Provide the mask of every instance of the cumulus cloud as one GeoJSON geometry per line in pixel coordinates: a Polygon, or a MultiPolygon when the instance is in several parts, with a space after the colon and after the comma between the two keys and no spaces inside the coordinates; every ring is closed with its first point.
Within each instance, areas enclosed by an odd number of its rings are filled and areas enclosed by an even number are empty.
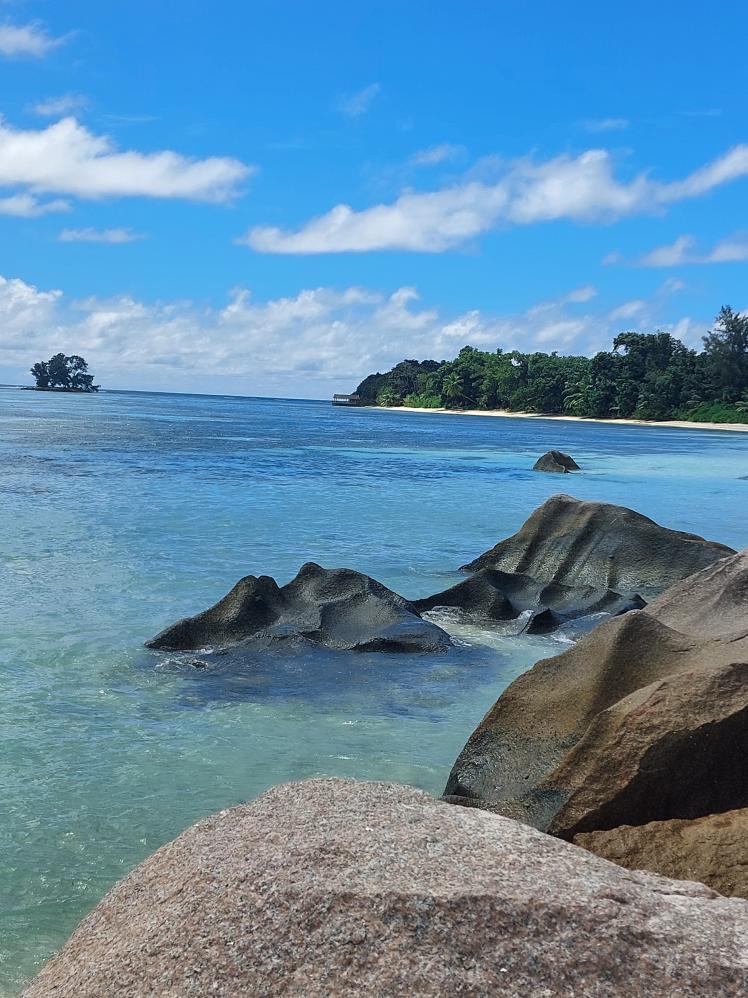
{"type": "Polygon", "coordinates": [[[607,117],[607,118],[587,120],[583,125],[588,132],[599,133],[624,130],[628,128],[630,124],[628,119],[620,117],[607,117]]]}
{"type": "Polygon", "coordinates": [[[108,136],[96,135],[71,116],[40,130],[19,130],[0,121],[0,187],[20,187],[33,194],[46,193],[64,194],[89,199],[111,196],[140,196],[158,198],[181,198],[225,203],[236,195],[240,184],[251,176],[254,169],[233,158],[223,157],[192,159],[171,151],[144,153],[133,151],[119,151],[108,136]]]}
{"type": "Polygon", "coordinates": [[[145,236],[135,232],[128,228],[121,228],[97,229],[90,227],[86,227],[78,229],[69,228],[62,230],[58,236],[58,241],[63,242],[86,243],[121,244],[142,240],[145,236]]]}
{"type": "Polygon", "coordinates": [[[86,108],[89,102],[84,95],[72,93],[48,98],[33,104],[31,110],[37,115],[43,117],[57,117],[67,115],[86,108]]]}
{"type": "Polygon", "coordinates": [[[352,118],[358,117],[366,113],[370,108],[373,102],[381,92],[381,85],[375,82],[354,93],[347,96],[340,101],[339,106],[339,110],[345,115],[352,118]]]}
{"type": "Polygon", "coordinates": [[[432,166],[457,159],[463,155],[465,151],[463,146],[446,143],[442,143],[418,151],[410,157],[409,163],[414,166],[432,166]]]}
{"type": "Polygon", "coordinates": [[[0,198],[0,215],[28,218],[40,217],[45,214],[69,211],[71,207],[69,202],[63,199],[41,200],[32,195],[25,193],[21,193],[0,198]]]}
{"type": "Polygon", "coordinates": [[[67,37],[53,37],[37,22],[33,22],[23,25],[15,25],[8,23],[0,24],[0,55],[7,57],[27,56],[41,58],[65,42],[67,37]]]}
{"type": "MultiPolygon", "coordinates": [[[[737,234],[719,241],[710,249],[705,252],[697,251],[697,240],[691,235],[681,235],[671,243],[654,248],[633,261],[635,266],[655,268],[669,268],[687,265],[729,263],[748,261],[748,234],[737,234]]],[[[618,264],[627,262],[619,252],[615,251],[603,259],[604,264],[618,264]]]]}
{"type": "Polygon", "coordinates": [[[427,252],[443,252],[500,225],[525,225],[562,220],[585,223],[613,221],[624,216],[661,211],[675,201],[700,196],[719,186],[748,174],[748,144],[734,148],[680,181],[659,182],[642,172],[627,182],[615,178],[611,154],[601,149],[589,150],[577,156],[562,155],[540,163],[527,158],[506,163],[499,179],[494,182],[466,178],[463,182],[438,191],[422,193],[406,191],[391,204],[379,204],[359,212],[342,203],[293,232],[270,226],[253,227],[240,241],[260,252],[298,254],[400,250],[427,252]]]}
{"type": "Polygon", "coordinates": [[[71,301],[58,290],[41,290],[21,280],[0,279],[0,322],[4,333],[0,346],[0,369],[21,376],[35,360],[61,350],[83,354],[103,384],[197,388],[210,382],[214,390],[239,390],[252,393],[323,397],[332,391],[351,388],[369,372],[387,369],[405,356],[449,358],[467,343],[483,349],[538,349],[590,354],[610,346],[614,335],[635,319],[638,328],[677,329],[692,343],[704,330],[687,318],[670,325],[661,321],[675,288],[665,284],[651,299],[594,308],[595,288],[584,286],[511,315],[491,315],[476,309],[450,315],[431,305],[422,303],[415,288],[405,286],[387,294],[359,287],[307,289],[288,297],[257,301],[248,289],[233,289],[224,307],[210,308],[184,301],[145,302],[128,295],[71,301]]]}

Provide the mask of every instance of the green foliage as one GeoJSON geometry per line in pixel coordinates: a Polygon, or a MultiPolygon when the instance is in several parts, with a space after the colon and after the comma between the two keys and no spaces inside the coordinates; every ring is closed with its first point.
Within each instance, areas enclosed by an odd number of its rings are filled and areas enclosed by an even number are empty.
{"type": "Polygon", "coordinates": [[[382,404],[395,405],[401,404],[406,396],[424,390],[428,376],[440,368],[439,362],[428,360],[421,362],[414,360],[406,360],[401,362],[386,374],[378,373],[370,375],[359,384],[356,391],[364,405],[382,404]],[[392,394],[387,397],[395,400],[385,403],[379,402],[379,396],[385,388],[392,394]]]}
{"type": "Polygon", "coordinates": [[[748,424],[748,406],[745,410],[740,408],[741,403],[732,404],[720,402],[704,403],[693,409],[685,410],[675,418],[680,418],[695,422],[748,424]]]}
{"type": "Polygon", "coordinates": [[[62,353],[57,353],[48,361],[35,363],[31,369],[31,373],[35,379],[37,388],[56,389],[85,392],[95,392],[99,390],[99,386],[93,383],[93,376],[88,373],[88,366],[86,361],[78,355],[67,356],[62,353]]]}
{"type": "Polygon", "coordinates": [[[376,404],[379,406],[386,407],[399,406],[403,404],[403,401],[397,393],[389,386],[385,385],[378,394],[376,400],[376,404]]]}
{"type": "Polygon", "coordinates": [[[734,312],[729,306],[723,306],[715,321],[715,328],[704,337],[704,353],[707,373],[711,377],[716,396],[726,402],[737,402],[748,385],[748,314],[744,315],[734,312]]]}
{"type": "Polygon", "coordinates": [[[698,354],[667,333],[622,332],[615,338],[612,351],[601,351],[592,358],[540,353],[485,351],[465,345],[454,360],[440,362],[404,360],[389,372],[370,375],[356,389],[364,404],[401,405],[416,407],[523,411],[548,414],[567,414],[591,418],[634,418],[646,420],[689,418],[700,421],[748,422],[748,317],[724,306],[717,317],[714,328],[704,339],[704,351],[698,354]]]}
{"type": "Polygon", "coordinates": [[[410,394],[406,396],[403,401],[404,406],[414,408],[442,408],[442,396],[425,391],[410,394]]]}

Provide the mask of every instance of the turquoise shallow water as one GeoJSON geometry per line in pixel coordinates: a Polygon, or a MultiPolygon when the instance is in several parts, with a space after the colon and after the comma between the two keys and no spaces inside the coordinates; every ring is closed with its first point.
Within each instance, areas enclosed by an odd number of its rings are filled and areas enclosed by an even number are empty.
{"type": "Polygon", "coordinates": [[[475,724],[508,682],[539,657],[559,650],[559,638],[527,638],[452,626],[459,644],[444,657],[259,654],[251,669],[241,674],[193,674],[165,656],[144,650],[141,643],[167,623],[215,602],[241,575],[266,573],[286,582],[306,560],[363,570],[408,596],[425,595],[455,581],[455,568],[517,528],[538,504],[561,488],[581,497],[625,503],[673,527],[694,531],[737,547],[748,545],[748,434],[532,420],[337,410],[324,403],[109,392],[92,398],[3,390],[0,394],[0,658],[3,679],[0,795],[0,993],[14,994],[118,876],[201,815],[256,795],[273,782],[319,774],[400,780],[440,793],[453,760],[475,724]],[[585,470],[564,478],[530,472],[535,457],[552,446],[570,451],[585,470]]]}

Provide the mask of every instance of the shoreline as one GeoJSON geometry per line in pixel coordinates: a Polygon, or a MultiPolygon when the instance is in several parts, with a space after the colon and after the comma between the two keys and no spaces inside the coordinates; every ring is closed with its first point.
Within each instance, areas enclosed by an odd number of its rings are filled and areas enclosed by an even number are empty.
{"type": "Polygon", "coordinates": [[[431,413],[440,414],[549,420],[617,425],[633,425],[637,426],[699,430],[742,432],[748,432],[748,424],[718,423],[706,423],[682,420],[662,421],[649,421],[630,418],[600,418],[584,417],[562,414],[545,414],[499,410],[453,410],[442,408],[379,406],[361,406],[364,408],[389,412],[431,413]]]}

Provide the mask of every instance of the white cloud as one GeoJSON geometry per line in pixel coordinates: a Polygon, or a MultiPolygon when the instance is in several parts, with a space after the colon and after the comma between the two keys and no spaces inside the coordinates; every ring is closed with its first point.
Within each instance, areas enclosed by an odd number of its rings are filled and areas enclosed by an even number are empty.
{"type": "Polygon", "coordinates": [[[584,303],[589,301],[597,295],[597,289],[591,285],[585,285],[573,290],[566,295],[564,301],[571,303],[584,303]]]}
{"type": "Polygon", "coordinates": [[[47,201],[42,201],[32,195],[25,193],[20,193],[5,197],[0,197],[0,215],[28,218],[40,217],[45,214],[69,211],[71,207],[68,201],[61,199],[55,199],[47,201]]]}
{"type": "Polygon", "coordinates": [[[638,261],[640,266],[651,267],[672,267],[683,263],[691,252],[695,242],[692,236],[685,235],[678,238],[671,244],[659,247],[649,252],[638,261]]]}
{"type": "Polygon", "coordinates": [[[37,21],[23,25],[0,24],[0,55],[8,57],[27,56],[40,58],[65,42],[67,37],[52,37],[37,21]]]}
{"type": "MultiPolygon", "coordinates": [[[[717,242],[711,249],[705,252],[696,251],[697,241],[692,235],[681,235],[670,243],[655,248],[631,262],[636,266],[654,268],[669,268],[688,265],[702,265],[748,261],[748,234],[737,234],[717,242]]],[[[626,262],[621,254],[616,251],[607,255],[603,260],[603,264],[620,264],[626,262]]]]}
{"type": "Polygon", "coordinates": [[[628,119],[620,117],[608,117],[606,118],[589,120],[584,123],[585,129],[590,132],[599,133],[624,130],[629,127],[630,123],[628,119]]]}
{"type": "Polygon", "coordinates": [[[464,146],[442,143],[418,151],[410,157],[409,163],[414,166],[430,166],[457,159],[465,153],[464,146]]]}
{"type": "Polygon", "coordinates": [[[228,201],[238,193],[238,185],[252,174],[253,168],[227,156],[193,160],[172,151],[145,153],[134,151],[118,151],[110,138],[93,133],[73,118],[65,118],[41,130],[17,130],[0,121],[0,186],[21,187],[32,193],[57,193],[90,199],[111,196],[139,196],[159,198],[181,198],[217,202],[228,201]]]}
{"type": "Polygon", "coordinates": [[[354,118],[366,113],[370,108],[374,100],[381,92],[381,85],[375,82],[356,92],[342,99],[339,104],[339,109],[344,115],[354,118]]]}
{"type": "Polygon", "coordinates": [[[142,240],[145,236],[135,232],[128,228],[112,228],[100,230],[90,227],[76,229],[63,229],[57,238],[59,242],[121,244],[142,240]]]}
{"type": "Polygon", "coordinates": [[[609,222],[625,216],[657,212],[676,201],[703,195],[714,188],[748,174],[748,145],[736,147],[678,182],[658,182],[642,172],[627,182],[614,177],[612,156],[605,150],[593,149],[576,156],[562,155],[544,162],[522,159],[504,163],[502,176],[495,182],[467,178],[461,183],[434,192],[418,193],[406,191],[391,204],[380,204],[358,212],[342,203],[293,232],[270,226],[253,227],[240,241],[261,252],[290,254],[395,250],[443,252],[500,225],[526,225],[565,219],[576,222],[609,222]]]}
{"type": "MultiPolygon", "coordinates": [[[[209,308],[185,301],[144,302],[127,295],[70,302],[60,291],[42,291],[23,281],[0,279],[0,370],[21,378],[33,362],[61,350],[83,354],[101,384],[193,390],[236,390],[250,393],[323,397],[333,391],[352,388],[369,372],[387,369],[406,356],[439,359],[453,357],[465,343],[484,349],[554,350],[589,354],[611,345],[614,335],[635,318],[638,329],[677,328],[662,322],[673,288],[663,285],[650,300],[624,303],[616,308],[592,308],[593,288],[581,288],[510,315],[492,315],[473,309],[451,316],[421,302],[414,287],[402,287],[389,294],[356,287],[341,290],[321,287],[266,301],[256,300],[247,289],[234,289],[223,308],[209,308]]],[[[676,326],[694,344],[705,330],[683,317],[676,326]]]]}
{"type": "Polygon", "coordinates": [[[60,96],[47,98],[34,104],[31,109],[34,113],[42,117],[55,117],[67,115],[86,108],[90,101],[82,94],[69,93],[60,96]]]}

